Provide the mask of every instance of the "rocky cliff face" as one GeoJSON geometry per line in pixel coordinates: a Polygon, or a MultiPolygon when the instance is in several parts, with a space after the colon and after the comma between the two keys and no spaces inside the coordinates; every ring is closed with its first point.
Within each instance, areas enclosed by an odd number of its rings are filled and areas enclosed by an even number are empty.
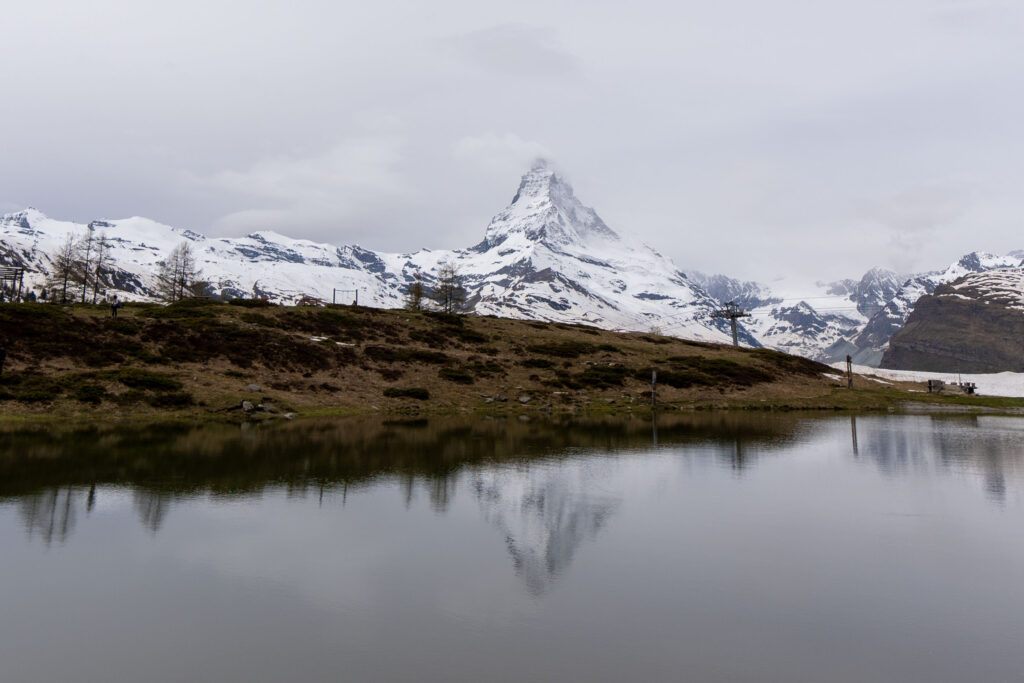
{"type": "Polygon", "coordinates": [[[1007,268],[967,275],[949,284],[937,286],[932,293],[918,299],[904,326],[892,336],[881,364],[885,368],[945,372],[1024,372],[1024,268],[1007,268]]]}

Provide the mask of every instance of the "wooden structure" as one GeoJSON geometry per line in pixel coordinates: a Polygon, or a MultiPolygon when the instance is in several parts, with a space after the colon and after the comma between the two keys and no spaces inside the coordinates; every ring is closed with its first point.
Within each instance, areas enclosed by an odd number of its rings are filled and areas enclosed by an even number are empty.
{"type": "Polygon", "coordinates": [[[20,302],[22,299],[23,289],[24,267],[16,266],[0,266],[0,300],[3,300],[3,292],[10,291],[12,298],[20,302]]]}

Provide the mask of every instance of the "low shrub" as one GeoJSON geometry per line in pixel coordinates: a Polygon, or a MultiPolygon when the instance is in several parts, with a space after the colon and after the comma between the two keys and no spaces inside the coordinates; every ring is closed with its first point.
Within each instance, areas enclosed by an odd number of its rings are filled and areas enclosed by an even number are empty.
{"type": "Polygon", "coordinates": [[[108,318],[102,322],[104,329],[112,331],[118,334],[129,336],[137,334],[139,330],[139,326],[135,321],[122,318],[108,318]]]}
{"type": "Polygon", "coordinates": [[[114,351],[108,349],[106,350],[96,350],[88,352],[79,357],[80,362],[89,367],[105,367],[122,363],[124,360],[124,356],[114,351]]]}
{"type": "Polygon", "coordinates": [[[166,308],[177,309],[192,309],[213,307],[222,305],[220,301],[215,299],[203,297],[187,297],[168,304],[166,308]]]}
{"type": "Polygon", "coordinates": [[[281,323],[274,317],[253,312],[246,311],[239,314],[238,319],[243,322],[264,327],[282,327],[281,323]]]}
{"type": "Polygon", "coordinates": [[[430,396],[429,392],[426,388],[416,387],[399,388],[395,387],[384,388],[383,394],[385,397],[396,398],[401,398],[405,397],[420,400],[428,400],[430,396]]]}
{"type": "Polygon", "coordinates": [[[274,306],[271,302],[265,299],[251,298],[237,298],[226,301],[229,305],[247,308],[264,308],[274,306]]]}
{"type": "Polygon", "coordinates": [[[39,375],[9,372],[0,376],[0,392],[10,396],[10,400],[33,403],[38,402],[48,402],[57,399],[63,392],[63,387],[57,379],[39,375]]]}
{"type": "Polygon", "coordinates": [[[167,343],[161,346],[159,350],[161,359],[165,363],[169,361],[178,362],[198,362],[202,360],[202,357],[193,346],[175,341],[167,343]]]}
{"type": "Polygon", "coordinates": [[[456,383],[463,384],[472,384],[474,381],[474,377],[464,370],[453,368],[443,367],[438,372],[438,376],[442,379],[456,383]]]}
{"type": "Polygon", "coordinates": [[[183,386],[181,382],[168,375],[138,368],[123,368],[118,370],[110,372],[107,376],[132,389],[142,389],[160,392],[179,391],[183,386]]]}
{"type": "Polygon", "coordinates": [[[398,368],[379,367],[375,368],[376,372],[381,375],[381,377],[388,381],[394,381],[400,378],[405,374],[403,370],[398,368]]]}
{"type": "Polygon", "coordinates": [[[185,407],[194,404],[194,397],[190,393],[182,391],[177,391],[173,392],[156,394],[147,397],[145,402],[154,407],[168,408],[173,407],[185,407]]]}
{"type": "Polygon", "coordinates": [[[88,403],[95,405],[99,404],[102,400],[108,396],[106,389],[102,385],[95,383],[83,383],[76,387],[72,394],[75,399],[81,402],[88,403]]]}
{"type": "Polygon", "coordinates": [[[410,340],[415,341],[437,348],[445,348],[449,343],[449,337],[436,331],[428,330],[414,330],[409,333],[410,340]]]}
{"type": "MultiPolygon", "coordinates": [[[[739,363],[725,358],[708,358],[700,356],[673,356],[667,361],[671,367],[664,369],[658,369],[658,383],[678,388],[686,388],[694,386],[749,386],[776,380],[776,375],[754,365],[739,363]]],[[[636,378],[649,380],[652,368],[648,368],[634,372],[636,378]]]]}
{"type": "Polygon", "coordinates": [[[216,314],[207,307],[199,306],[181,306],[177,303],[164,306],[155,306],[147,310],[140,311],[138,315],[154,319],[177,319],[200,318],[212,318],[216,314]]]}
{"type": "Polygon", "coordinates": [[[488,361],[481,363],[474,363],[466,366],[466,370],[478,376],[489,376],[499,374],[506,374],[505,368],[501,364],[494,361],[488,361]]]}
{"type": "Polygon", "coordinates": [[[594,352],[596,347],[592,344],[570,340],[564,341],[552,342],[527,346],[526,350],[532,353],[565,358],[577,358],[581,355],[594,352]]]}
{"type": "Polygon", "coordinates": [[[451,360],[447,354],[435,351],[394,346],[384,346],[372,345],[365,348],[364,353],[368,358],[380,362],[397,362],[437,364],[445,364],[451,360]]]}
{"type": "Polygon", "coordinates": [[[426,317],[448,326],[455,327],[462,327],[464,324],[464,320],[463,316],[457,314],[434,311],[425,311],[424,314],[426,317]]]}
{"type": "Polygon", "coordinates": [[[573,379],[577,384],[588,387],[601,388],[608,388],[616,386],[621,386],[626,378],[629,377],[632,371],[628,368],[623,366],[592,366],[587,368],[582,372],[575,375],[573,379]]]}
{"type": "Polygon", "coordinates": [[[465,328],[457,328],[453,330],[455,335],[460,341],[468,343],[485,343],[489,341],[489,337],[479,332],[465,328]]]}
{"type": "Polygon", "coordinates": [[[113,401],[121,405],[130,405],[147,401],[148,396],[145,392],[134,389],[129,390],[111,397],[113,401]]]}

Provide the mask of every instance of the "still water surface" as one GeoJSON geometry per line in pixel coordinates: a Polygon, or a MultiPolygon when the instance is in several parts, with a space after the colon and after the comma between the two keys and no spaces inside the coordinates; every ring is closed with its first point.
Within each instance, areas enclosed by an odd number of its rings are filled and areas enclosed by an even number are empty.
{"type": "Polygon", "coordinates": [[[1024,681],[1024,420],[1016,418],[845,417],[824,419],[728,415],[660,421],[657,431],[642,421],[557,425],[495,421],[386,424],[345,421],[280,425],[267,429],[207,428],[0,434],[0,681],[858,681],[1024,681]]]}

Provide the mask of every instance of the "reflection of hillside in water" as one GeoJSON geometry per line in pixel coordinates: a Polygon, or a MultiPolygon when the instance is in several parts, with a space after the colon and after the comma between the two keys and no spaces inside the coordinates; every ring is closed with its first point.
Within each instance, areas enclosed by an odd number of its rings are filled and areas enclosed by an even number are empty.
{"type": "MultiPolygon", "coordinates": [[[[290,497],[321,496],[396,475],[407,500],[415,486],[424,485],[436,512],[447,510],[460,474],[468,468],[477,473],[511,464],[527,468],[539,458],[550,459],[585,450],[593,455],[651,449],[654,439],[651,422],[640,419],[607,419],[549,423],[494,420],[446,420],[399,423],[352,419],[290,423],[246,430],[226,425],[196,427],[154,426],[142,428],[0,431],[0,502],[15,501],[28,532],[48,543],[68,539],[83,511],[88,514],[104,487],[131,487],[133,508],[144,527],[157,533],[177,502],[194,496],[254,496],[268,489],[283,489],[290,497]]],[[[657,433],[659,447],[699,444],[720,444],[722,456],[736,470],[751,466],[745,447],[751,445],[777,446],[793,439],[805,423],[791,416],[708,414],[660,418],[657,433]]],[[[534,482],[533,493],[517,499],[516,507],[541,515],[545,525],[567,531],[551,534],[551,544],[565,543],[564,548],[536,553],[557,570],[579,542],[569,540],[574,534],[583,537],[599,528],[609,509],[572,486],[555,480],[534,482]]],[[[517,534],[517,553],[523,566],[531,563],[526,522],[505,511],[502,523],[517,534]]]]}
{"type": "Polygon", "coordinates": [[[944,416],[891,419],[883,418],[851,418],[855,455],[868,459],[888,476],[939,471],[960,471],[979,475],[987,492],[995,501],[1005,500],[1008,480],[1021,482],[1024,477],[1024,421],[1018,418],[989,416],[944,416]]]}
{"type": "Polygon", "coordinates": [[[517,573],[522,577],[531,593],[538,595],[567,567],[584,540],[594,538],[617,507],[619,500],[615,497],[598,493],[601,481],[614,475],[607,460],[600,464],[569,460],[558,464],[550,463],[537,466],[503,467],[477,473],[472,476],[472,487],[485,519],[499,529],[504,536],[517,573]]]}

